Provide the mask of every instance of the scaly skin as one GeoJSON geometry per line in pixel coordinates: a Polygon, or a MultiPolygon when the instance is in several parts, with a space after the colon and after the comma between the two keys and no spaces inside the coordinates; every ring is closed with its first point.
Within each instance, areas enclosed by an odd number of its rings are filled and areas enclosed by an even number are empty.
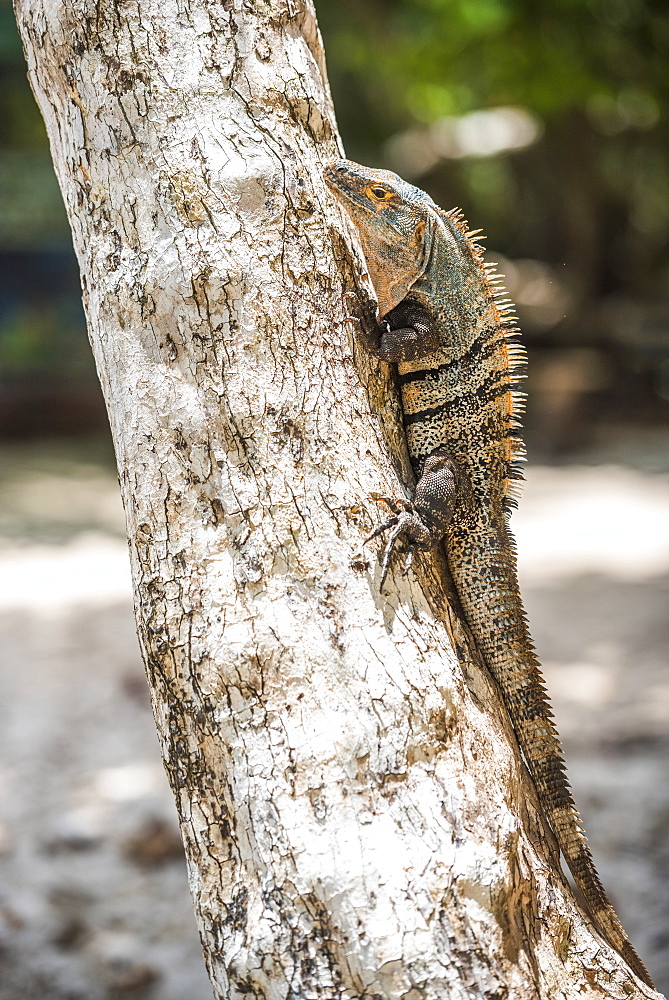
{"type": "Polygon", "coordinates": [[[651,978],[630,942],[601,885],[566,775],[562,753],[539,664],[529,632],[517,580],[515,544],[507,524],[508,509],[514,502],[524,451],[519,432],[523,395],[516,388],[525,366],[508,300],[500,300],[499,282],[482,261],[481,251],[458,212],[445,213],[424,193],[390,172],[370,169],[345,160],[326,166],[326,181],[356,226],[383,318],[378,353],[384,360],[397,363],[408,448],[418,483],[413,503],[395,502],[396,515],[373,533],[395,527],[384,558],[382,585],[394,541],[403,534],[409,545],[427,550],[445,538],[448,562],[466,618],[489,669],[497,681],[548,820],[574,878],[600,931],[642,981],[652,986],[651,978]],[[453,482],[460,486],[458,500],[453,500],[453,482]]]}

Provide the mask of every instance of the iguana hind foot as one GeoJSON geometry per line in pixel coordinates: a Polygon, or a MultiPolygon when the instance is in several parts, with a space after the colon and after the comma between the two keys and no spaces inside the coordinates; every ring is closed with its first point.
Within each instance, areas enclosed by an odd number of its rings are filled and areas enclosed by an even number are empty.
{"type": "Polygon", "coordinates": [[[448,454],[437,451],[428,457],[424,465],[423,473],[417,484],[413,501],[383,497],[376,498],[387,504],[393,512],[393,516],[374,529],[364,540],[363,545],[392,528],[383,554],[380,587],[382,591],[385,582],[394,550],[401,538],[406,541],[408,548],[403,574],[407,573],[412,563],[414,550],[429,551],[442,541],[452,514],[453,507],[460,493],[460,478],[455,464],[448,454]]]}

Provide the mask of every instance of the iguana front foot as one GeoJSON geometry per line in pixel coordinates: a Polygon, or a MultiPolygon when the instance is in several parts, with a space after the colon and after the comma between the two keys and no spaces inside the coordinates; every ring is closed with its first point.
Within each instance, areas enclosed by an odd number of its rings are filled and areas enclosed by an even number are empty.
{"type": "Polygon", "coordinates": [[[428,457],[417,485],[413,501],[383,497],[376,498],[387,504],[394,515],[378,526],[364,539],[363,545],[392,528],[382,558],[380,592],[383,589],[394,550],[400,539],[404,538],[409,546],[403,570],[405,576],[412,564],[414,551],[429,551],[440,543],[446,531],[459,490],[459,478],[455,463],[447,454],[437,451],[428,457]]]}
{"type": "Polygon", "coordinates": [[[412,362],[427,357],[439,347],[438,332],[431,318],[421,306],[408,300],[402,303],[386,315],[379,326],[377,355],[383,360],[390,363],[412,362]]]}

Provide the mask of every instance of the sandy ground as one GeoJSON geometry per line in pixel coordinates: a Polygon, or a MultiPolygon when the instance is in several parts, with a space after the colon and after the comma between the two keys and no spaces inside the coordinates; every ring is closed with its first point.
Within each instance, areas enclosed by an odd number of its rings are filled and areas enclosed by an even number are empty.
{"type": "MultiPolygon", "coordinates": [[[[132,620],[128,564],[115,477],[104,450],[51,444],[4,449],[0,500],[0,1000],[111,1000],[125,996],[149,1000],[207,1000],[211,995],[203,969],[170,793],[161,767],[132,620]]],[[[513,524],[519,543],[523,588],[534,633],[546,670],[574,786],[602,877],[627,929],[661,988],[669,989],[669,674],[667,667],[669,572],[669,440],[644,436],[570,466],[529,468],[526,492],[513,524]]]]}

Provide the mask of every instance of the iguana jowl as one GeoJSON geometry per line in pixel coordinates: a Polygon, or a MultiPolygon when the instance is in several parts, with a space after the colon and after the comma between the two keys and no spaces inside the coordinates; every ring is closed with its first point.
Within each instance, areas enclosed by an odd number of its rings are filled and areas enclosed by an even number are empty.
{"type": "Polygon", "coordinates": [[[630,942],[600,883],[566,775],[560,744],[518,588],[514,540],[506,524],[524,451],[519,431],[523,395],[517,388],[525,363],[509,301],[502,299],[498,279],[483,261],[481,251],[458,211],[445,213],[424,193],[390,172],[362,167],[348,160],[327,165],[325,179],[356,226],[383,320],[379,333],[379,357],[397,364],[408,449],[417,480],[414,502],[396,501],[394,516],[372,534],[394,528],[384,557],[383,580],[395,540],[401,535],[415,548],[431,549],[445,537],[448,562],[467,621],[488,666],[499,685],[515,731],[557,842],[601,932],[640,978],[652,987],[651,978],[630,942]]]}

